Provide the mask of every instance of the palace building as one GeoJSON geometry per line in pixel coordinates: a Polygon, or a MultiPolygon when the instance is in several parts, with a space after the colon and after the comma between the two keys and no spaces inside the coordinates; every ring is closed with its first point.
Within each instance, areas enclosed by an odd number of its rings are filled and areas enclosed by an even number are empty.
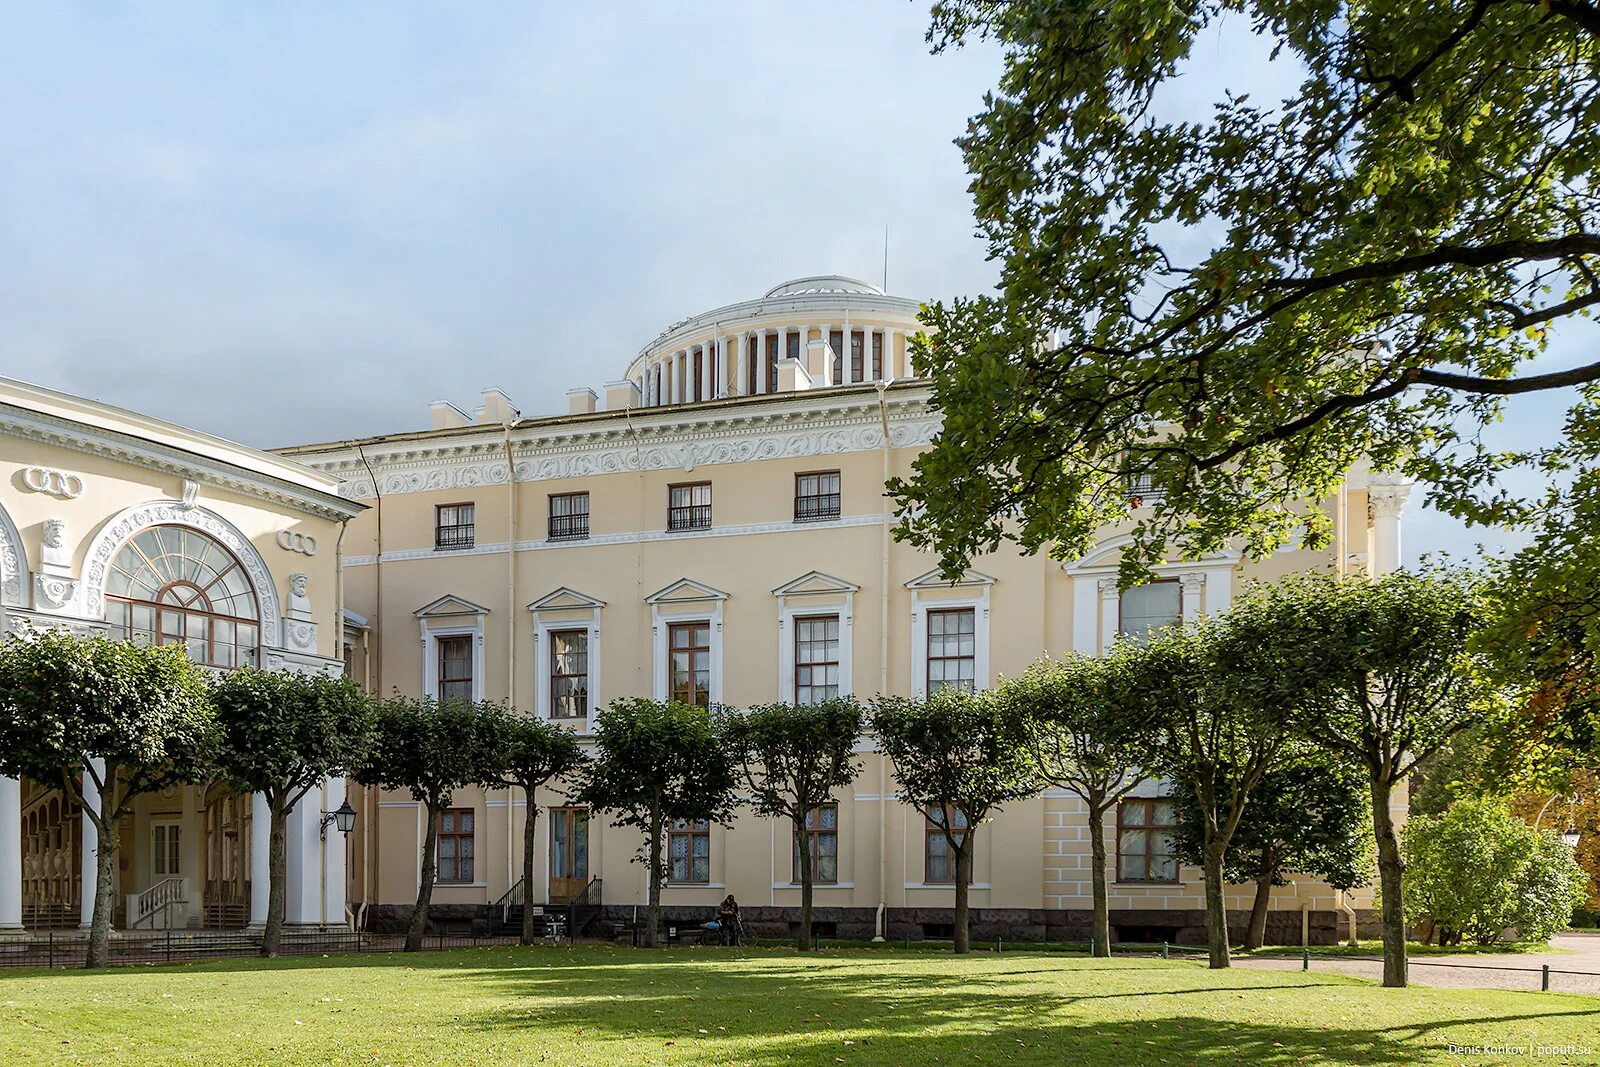
{"type": "MultiPolygon", "coordinates": [[[[205,664],[352,673],[370,692],[500,700],[588,737],[598,710],[620,696],[732,705],[985,687],[1047,653],[1104,651],[1120,635],[1227,609],[1240,583],[1315,569],[1381,573],[1398,566],[1405,484],[1358,469],[1325,501],[1336,535],[1326,551],[1293,546],[1259,561],[1232,551],[1160,565],[1158,581],[1120,593],[1114,579],[1127,531],[1109,528],[1091,553],[1066,565],[1007,549],[977,560],[955,584],[941,580],[933,557],[894,540],[886,478],[907,474],[940,425],[908,356],[919,304],[850,278],[804,278],[674,324],[624,364],[603,391],[572,389],[566,414],[524,419],[502,391],[486,388],[473,412],[435,400],[427,429],[264,453],[122,410],[0,378],[0,621],[184,645],[205,664]]],[[[588,917],[626,918],[647,899],[639,836],[551,789],[538,795],[537,882],[521,885],[524,802],[519,790],[467,788],[434,826],[411,796],[328,780],[289,822],[289,922],[395,930],[410,918],[425,835],[437,836],[436,926],[481,932],[505,920],[510,906],[586,902],[588,917]],[[321,833],[321,815],[348,799],[359,813],[353,833],[321,833]]],[[[815,814],[816,919],[824,936],[944,937],[953,919],[953,863],[926,813],[898,802],[893,769],[868,738],[860,744],[860,777],[815,814]]],[[[145,797],[123,841],[118,927],[237,927],[265,919],[265,804],[212,785],[145,797]]],[[[1076,798],[1050,792],[1009,806],[978,837],[972,896],[974,937],[1086,938],[1090,909],[1088,830],[1076,798]]],[[[701,922],[732,892],[752,925],[783,934],[798,915],[794,844],[787,823],[742,812],[730,827],[683,822],[669,827],[667,913],[680,922],[701,922]]],[[[0,927],[78,927],[92,907],[94,829],[58,792],[27,781],[0,780],[0,927]]],[[[1200,940],[1204,928],[1201,875],[1172,857],[1172,804],[1152,782],[1108,817],[1112,920],[1121,939],[1200,940]]],[[[1370,890],[1341,896],[1311,877],[1274,890],[1269,939],[1325,941],[1372,904],[1370,890]]],[[[1253,886],[1228,894],[1242,920],[1253,886]]]]}

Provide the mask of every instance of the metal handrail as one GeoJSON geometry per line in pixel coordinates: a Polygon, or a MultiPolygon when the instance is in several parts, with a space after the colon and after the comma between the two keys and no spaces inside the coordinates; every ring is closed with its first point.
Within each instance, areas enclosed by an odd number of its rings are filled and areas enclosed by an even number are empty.
{"type": "Polygon", "coordinates": [[[181,901],[184,884],[182,879],[177,877],[168,877],[136,895],[133,909],[135,915],[129,924],[130,929],[136,928],[147,919],[153,919],[158,913],[166,914],[173,905],[181,901]]]}
{"type": "Polygon", "coordinates": [[[502,916],[502,923],[508,923],[511,908],[525,902],[525,878],[520,878],[491,906],[500,908],[502,916]]]}

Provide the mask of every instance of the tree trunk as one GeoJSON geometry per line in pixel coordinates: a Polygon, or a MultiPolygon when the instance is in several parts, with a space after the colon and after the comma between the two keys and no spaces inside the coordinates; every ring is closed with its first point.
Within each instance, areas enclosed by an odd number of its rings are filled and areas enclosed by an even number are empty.
{"type": "MultiPolygon", "coordinates": [[[[523,840],[523,893],[520,944],[531,945],[536,943],[535,917],[530,902],[535,879],[536,828],[538,812],[534,798],[534,790],[526,789],[525,818],[523,840]]],[[[568,930],[569,938],[577,932],[568,930]]]]}
{"type": "Polygon", "coordinates": [[[286,908],[286,830],[287,812],[284,808],[282,793],[268,795],[270,819],[269,824],[269,889],[268,906],[261,950],[262,957],[275,957],[279,949],[286,908]]]}
{"type": "Polygon", "coordinates": [[[660,900],[662,871],[661,866],[662,834],[662,819],[658,808],[652,811],[650,818],[650,839],[648,845],[648,886],[647,927],[645,932],[644,947],[653,948],[657,945],[657,934],[660,926],[661,910],[660,900]]]}
{"type": "Polygon", "coordinates": [[[425,807],[427,822],[421,857],[421,875],[416,902],[406,938],[405,952],[421,950],[428,920],[428,913],[436,872],[436,846],[439,809],[429,802],[425,807]]]}
{"type": "Polygon", "coordinates": [[[798,859],[801,888],[801,910],[799,940],[799,951],[808,951],[813,947],[812,928],[813,881],[812,858],[810,852],[810,835],[805,826],[805,815],[795,822],[798,850],[798,859]]]}
{"type": "MultiPolygon", "coordinates": [[[[96,820],[97,842],[95,899],[85,965],[89,968],[106,967],[109,961],[109,943],[117,886],[119,839],[116,818],[96,820]]],[[[109,770],[106,788],[108,792],[114,789],[109,770]]],[[[102,794],[102,812],[109,810],[105,805],[106,796],[102,794]]]]}
{"type": "Polygon", "coordinates": [[[1374,830],[1378,853],[1384,962],[1382,984],[1386,987],[1406,987],[1408,979],[1407,951],[1402,882],[1404,866],[1389,809],[1392,783],[1382,772],[1371,776],[1371,790],[1374,830]]]}
{"type": "Polygon", "coordinates": [[[1230,967],[1229,940],[1226,917],[1223,867],[1226,843],[1218,834],[1213,833],[1205,843],[1203,861],[1209,965],[1213,969],[1224,969],[1230,967]]]}
{"type": "Polygon", "coordinates": [[[1102,799],[1090,802],[1089,827],[1091,843],[1091,881],[1093,900],[1092,955],[1109,957],[1111,953],[1108,896],[1106,877],[1107,854],[1105,837],[1104,818],[1107,808],[1102,799]]]}
{"type": "Polygon", "coordinates": [[[1260,949],[1264,944],[1270,896],[1275,874],[1275,863],[1270,849],[1263,851],[1261,865],[1256,882],[1256,888],[1244,945],[1246,949],[1260,949]]]}
{"type": "Polygon", "coordinates": [[[972,842],[974,828],[969,828],[964,835],[963,847],[956,855],[955,910],[953,928],[954,952],[959,955],[970,952],[969,931],[969,892],[972,869],[972,842]]]}

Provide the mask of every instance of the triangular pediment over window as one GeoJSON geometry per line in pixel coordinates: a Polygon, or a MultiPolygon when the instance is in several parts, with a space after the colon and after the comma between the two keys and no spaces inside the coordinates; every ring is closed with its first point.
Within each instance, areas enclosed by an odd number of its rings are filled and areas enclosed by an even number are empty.
{"type": "Polygon", "coordinates": [[[814,569],[773,590],[773,595],[780,597],[809,594],[845,593],[859,591],[860,586],[838,577],[814,569]]]}
{"type": "Polygon", "coordinates": [[[688,603],[727,599],[729,594],[702,583],[687,578],[683,578],[645,598],[645,603],[656,604],[688,603]]]}
{"type": "Polygon", "coordinates": [[[491,609],[455,595],[446,595],[416,610],[413,615],[420,618],[457,617],[488,614],[491,609]]]}
{"type": "Polygon", "coordinates": [[[968,586],[987,586],[996,583],[996,578],[971,569],[966,570],[957,581],[952,582],[943,577],[940,570],[934,569],[906,583],[905,587],[912,590],[925,589],[945,589],[968,586]]]}
{"type": "Polygon", "coordinates": [[[556,589],[528,605],[528,610],[533,611],[569,609],[593,609],[605,607],[605,602],[564,586],[556,589]]]}

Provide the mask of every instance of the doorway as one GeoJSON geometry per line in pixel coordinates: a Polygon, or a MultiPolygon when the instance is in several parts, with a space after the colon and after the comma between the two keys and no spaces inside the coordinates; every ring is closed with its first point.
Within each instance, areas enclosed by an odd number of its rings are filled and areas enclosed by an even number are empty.
{"type": "Polygon", "coordinates": [[[583,891],[588,881],[588,840],[589,812],[587,808],[558,807],[550,809],[551,833],[549,900],[552,904],[569,902],[583,891]]]}

